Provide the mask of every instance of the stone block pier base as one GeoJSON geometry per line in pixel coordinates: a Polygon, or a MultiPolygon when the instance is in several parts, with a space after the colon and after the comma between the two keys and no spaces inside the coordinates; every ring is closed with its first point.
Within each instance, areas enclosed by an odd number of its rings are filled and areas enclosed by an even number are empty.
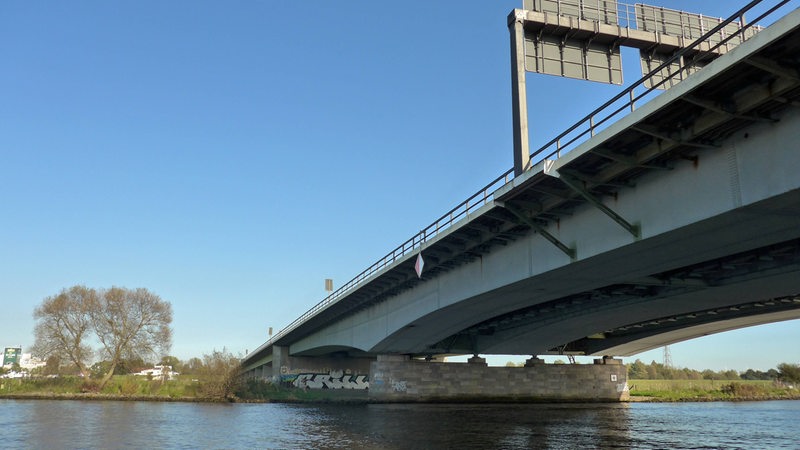
{"type": "Polygon", "coordinates": [[[524,367],[488,367],[483,358],[473,357],[466,363],[447,363],[411,360],[407,355],[380,355],[371,363],[369,397],[372,401],[403,402],[571,402],[612,402],[627,401],[629,397],[626,368],[619,359],[607,358],[597,359],[594,364],[547,364],[536,358],[529,359],[524,367]]]}

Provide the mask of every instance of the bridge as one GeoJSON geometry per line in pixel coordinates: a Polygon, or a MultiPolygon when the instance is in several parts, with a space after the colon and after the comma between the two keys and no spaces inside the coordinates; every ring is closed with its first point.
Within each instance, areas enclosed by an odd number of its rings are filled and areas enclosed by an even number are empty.
{"type": "MultiPolygon", "coordinates": [[[[435,361],[453,354],[570,354],[627,356],[671,343],[742,327],[800,318],[800,82],[800,10],[794,10],[732,49],[716,54],[704,67],[656,96],[652,89],[671,78],[658,69],[532,154],[525,170],[510,170],[374,264],[245,357],[243,366],[250,375],[277,377],[286,372],[290,358],[326,361],[319,367],[333,367],[340,360],[391,361],[390,354],[435,361]]],[[[370,378],[380,378],[373,365],[370,378]]]]}

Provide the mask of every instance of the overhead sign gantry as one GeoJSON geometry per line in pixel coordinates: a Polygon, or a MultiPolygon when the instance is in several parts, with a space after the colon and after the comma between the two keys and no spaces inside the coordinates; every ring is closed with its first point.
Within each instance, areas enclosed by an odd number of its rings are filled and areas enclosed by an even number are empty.
{"type": "Polygon", "coordinates": [[[527,106],[525,72],[531,72],[615,84],[623,84],[622,64],[620,46],[639,48],[642,74],[652,74],[645,86],[665,89],[673,85],[757,32],[759,27],[749,27],[737,38],[715,48],[716,44],[737,33],[745,24],[743,16],[738,23],[731,23],[706,36],[721,23],[722,19],[660,7],[641,4],[630,5],[611,0],[523,0],[523,9],[516,9],[507,17],[511,36],[511,54],[514,133],[514,162],[515,176],[530,168],[530,152],[528,139],[527,106]],[[702,37],[704,41],[675,61],[663,67],[680,50],[702,37]]]}

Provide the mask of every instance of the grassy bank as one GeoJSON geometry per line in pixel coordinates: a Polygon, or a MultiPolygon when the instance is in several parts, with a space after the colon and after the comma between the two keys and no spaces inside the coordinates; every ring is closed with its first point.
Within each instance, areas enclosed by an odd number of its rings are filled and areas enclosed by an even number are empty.
{"type": "Polygon", "coordinates": [[[750,380],[629,380],[630,394],[633,401],[730,401],[757,400],[800,399],[800,390],[780,385],[772,381],[750,380]]]}
{"type": "Polygon", "coordinates": [[[339,390],[306,390],[285,388],[258,381],[248,380],[231,387],[230,392],[220,391],[218,384],[187,376],[180,376],[173,380],[149,380],[145,377],[131,375],[113,376],[103,390],[99,389],[96,381],[75,377],[12,379],[0,379],[0,398],[31,399],[127,400],[136,401],[235,402],[362,402],[367,401],[367,391],[339,390]]]}
{"type": "Polygon", "coordinates": [[[113,377],[101,391],[96,380],[86,380],[80,377],[68,376],[53,378],[6,379],[0,380],[0,396],[33,397],[73,397],[77,396],[92,397],[115,397],[176,399],[189,398],[205,398],[209,397],[203,391],[200,383],[190,377],[180,377],[175,380],[149,380],[145,377],[129,375],[113,377]]]}
{"type": "MultiPolygon", "coordinates": [[[[115,377],[100,391],[95,381],[76,377],[25,379],[0,379],[0,398],[23,398],[162,401],[213,402],[233,401],[240,402],[338,402],[343,403],[368,401],[367,391],[341,390],[307,390],[286,388],[252,380],[239,383],[229,392],[222,392],[208,383],[189,376],[181,376],[174,380],[149,380],[142,376],[124,375],[115,377]]],[[[800,399],[800,389],[785,387],[771,381],[719,380],[628,380],[632,401],[676,402],[681,401],[734,401],[757,400],[800,399]]]]}

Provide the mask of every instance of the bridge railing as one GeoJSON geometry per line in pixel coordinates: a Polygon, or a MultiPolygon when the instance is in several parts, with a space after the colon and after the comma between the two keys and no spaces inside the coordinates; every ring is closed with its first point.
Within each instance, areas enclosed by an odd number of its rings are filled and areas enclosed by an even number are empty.
{"type": "MultiPolygon", "coordinates": [[[[693,43],[677,52],[673,57],[662,64],[536,150],[531,153],[531,162],[534,164],[546,159],[558,158],[592,136],[601,129],[609,125],[611,120],[627,111],[633,111],[637,101],[641,101],[673,78],[682,77],[696,64],[702,61],[701,57],[685,62],[683,56],[711,38],[718,35],[719,31],[742,17],[756,6],[767,0],[754,0],[711,29],[693,43]],[[679,70],[666,76],[661,72],[676,63],[680,64],[679,70]],[[651,87],[645,86],[648,81],[656,79],[661,81],[653,82],[651,87]]],[[[493,193],[514,178],[514,169],[509,169],[488,184],[390,252],[319,302],[272,337],[256,351],[269,346],[327,307],[336,302],[361,285],[389,267],[405,256],[414,253],[429,239],[435,237],[472,212],[493,200],[493,193]]],[[[740,36],[750,37],[744,32],[754,26],[748,24],[741,27],[737,33],[732,33],[722,40],[716,40],[710,50],[700,54],[708,56],[715,50],[740,36]]],[[[773,5],[751,22],[756,24],[793,0],[781,0],[768,3],[773,5]]]]}
{"type": "Polygon", "coordinates": [[[334,303],[367,280],[392,265],[405,256],[416,251],[430,238],[434,238],[453,224],[492,199],[492,193],[510,181],[513,177],[513,169],[510,169],[477,192],[390,252],[329,295],[272,337],[263,347],[270,345],[322,310],[334,303]]]}

